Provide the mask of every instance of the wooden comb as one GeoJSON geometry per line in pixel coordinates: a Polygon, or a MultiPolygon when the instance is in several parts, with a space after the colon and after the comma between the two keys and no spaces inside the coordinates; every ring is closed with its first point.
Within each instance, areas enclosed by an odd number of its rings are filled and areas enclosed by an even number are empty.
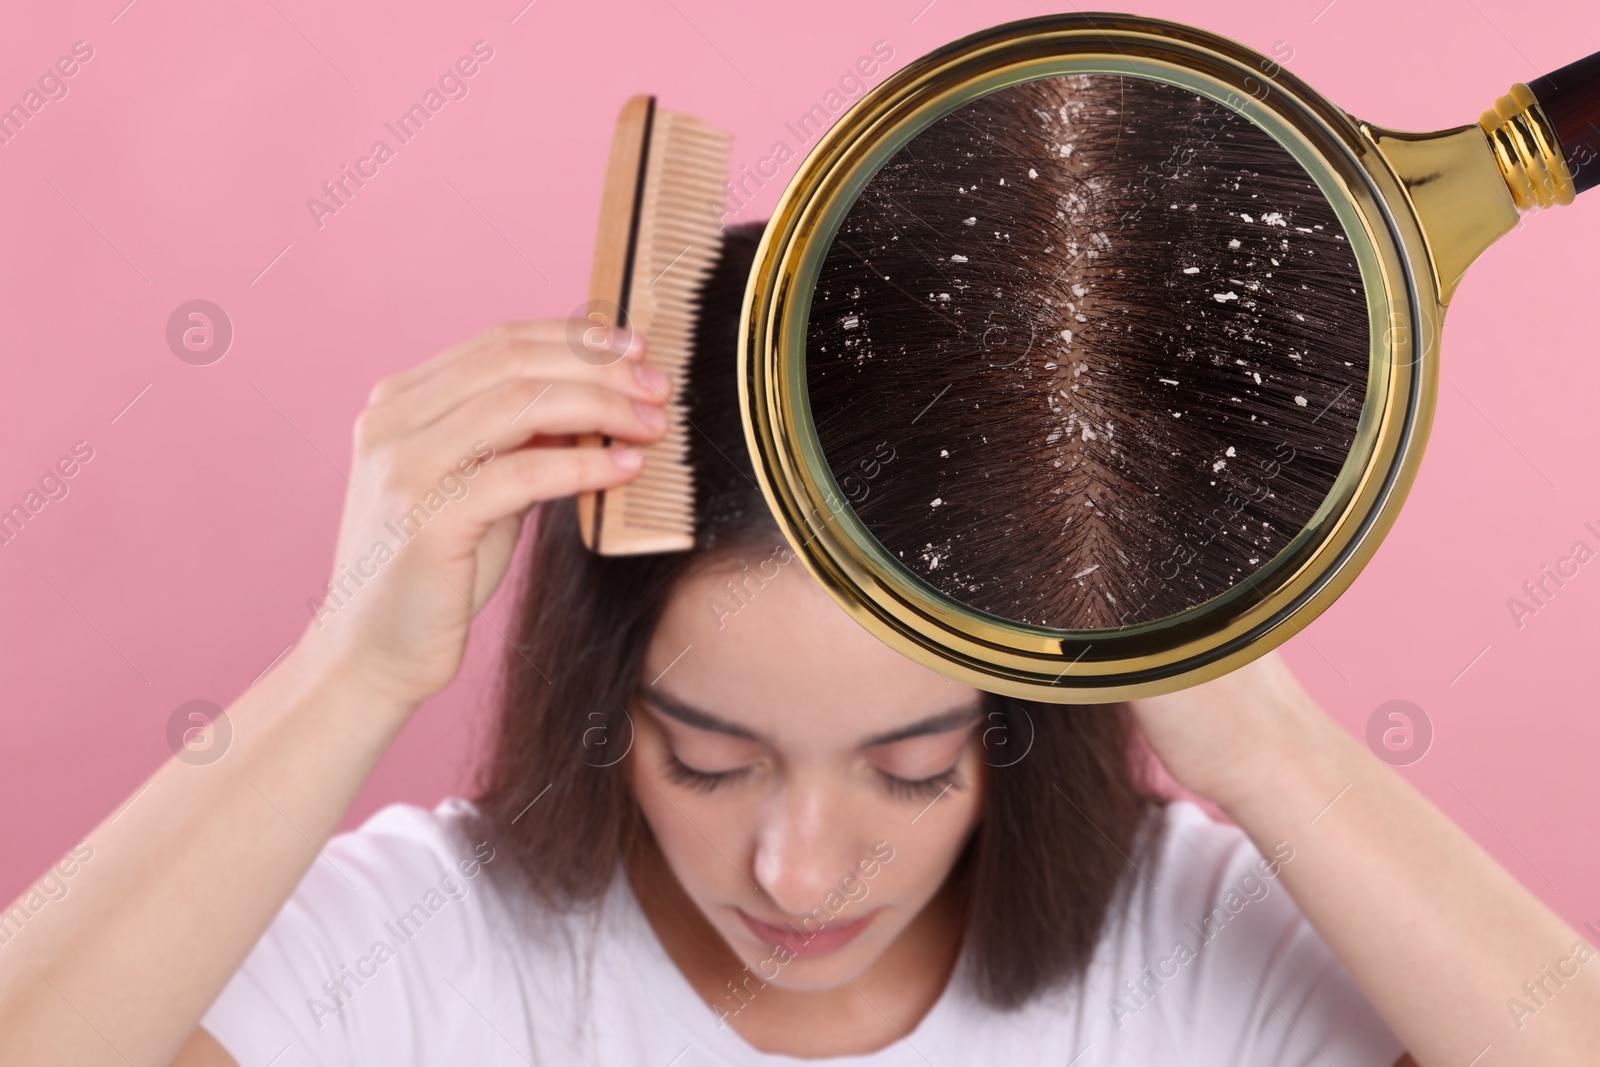
{"type": "MultiPolygon", "coordinates": [[[[732,137],[690,115],[659,109],[653,96],[637,94],[622,106],[615,129],[605,177],[589,291],[590,320],[599,321],[614,312],[617,321],[647,338],[645,364],[665,372],[681,390],[693,343],[700,288],[719,255],[732,137]]],[[[633,481],[613,489],[579,494],[578,513],[583,544],[603,556],[690,550],[694,546],[694,486],[688,451],[688,425],[681,404],[670,401],[666,407],[663,438],[643,449],[643,468],[633,481]]],[[[609,444],[610,438],[589,434],[580,444],[609,444]]]]}

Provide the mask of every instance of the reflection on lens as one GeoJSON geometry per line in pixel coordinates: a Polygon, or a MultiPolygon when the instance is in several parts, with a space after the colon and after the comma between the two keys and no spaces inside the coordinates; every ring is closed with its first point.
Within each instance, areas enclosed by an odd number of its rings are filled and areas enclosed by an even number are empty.
{"type": "Polygon", "coordinates": [[[827,464],[840,482],[889,447],[895,454],[852,507],[873,536],[912,573],[954,599],[1001,618],[1056,629],[1104,629],[1155,620],[1192,608],[1248,580],[1300,531],[1328,495],[1350,448],[1364,400],[1369,358],[1368,311],[1356,260],[1332,208],[1305,170],[1270,135],[1228,108],[1184,89],[1140,78],[1095,74],[1054,76],[997,91],[959,108],[921,132],[869,180],[846,216],[823,262],[809,313],[805,358],[809,402],[827,464]]]}

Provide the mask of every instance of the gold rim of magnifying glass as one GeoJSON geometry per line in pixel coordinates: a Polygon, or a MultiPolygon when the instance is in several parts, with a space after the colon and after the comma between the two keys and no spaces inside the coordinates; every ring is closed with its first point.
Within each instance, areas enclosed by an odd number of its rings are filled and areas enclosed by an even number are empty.
{"type": "Polygon", "coordinates": [[[1290,638],[1335,600],[1377,550],[1414,478],[1433,415],[1437,385],[1436,339],[1444,311],[1424,240],[1405,191],[1359,123],[1266,58],[1230,40],[1182,25],[1137,16],[1077,13],[1028,19],[976,33],[918,59],[870,91],[814,146],[781,197],[757,250],[741,316],[740,393],[745,431],[763,493],[795,553],[834,599],[877,638],[952,678],[995,693],[1059,703],[1108,702],[1172,691],[1225,673],[1290,638]],[[805,338],[811,291],[833,235],[862,187],[891,155],[938,118],[986,93],[1038,77],[1079,73],[1119,74],[1165,81],[1221,103],[1263,128],[1303,166],[1331,203],[1358,262],[1367,300],[1371,356],[1364,406],[1347,460],[1321,508],[1285,548],[1236,587],[1175,615],[1114,630],[1053,630],[1006,620],[965,606],[916,577],[874,539],[849,507],[825,462],[806,401],[805,338]]]}

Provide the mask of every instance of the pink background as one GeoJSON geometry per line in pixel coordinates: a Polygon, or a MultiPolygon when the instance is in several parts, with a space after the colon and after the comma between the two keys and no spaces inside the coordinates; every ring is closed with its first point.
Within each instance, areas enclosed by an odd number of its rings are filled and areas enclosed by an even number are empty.
{"type": "MultiPolygon", "coordinates": [[[[688,0],[318,4],[307,0],[252,0],[230,5],[108,1],[12,6],[0,44],[0,104],[18,99],[78,40],[95,55],[0,153],[0,338],[0,510],[18,501],[74,442],[87,439],[95,456],[0,554],[0,892],[8,900],[130,794],[167,756],[167,716],[191,698],[227,705],[298,636],[329,567],[354,419],[372,382],[504,319],[567,315],[583,298],[606,144],[618,105],[643,90],[737,134],[735,164],[766,157],[777,139],[804,153],[788,128],[880,39],[893,48],[890,70],[973,29],[1058,8],[1021,2],[813,0],[803,8],[688,0]],[[495,53],[454,100],[319,230],[305,202],[386,133],[383,129],[481,38],[495,53]],[[164,340],[168,315],[196,297],[221,304],[237,332],[227,356],[207,367],[179,362],[164,340]]],[[[1600,919],[1595,645],[1600,633],[1600,562],[1589,564],[1519,630],[1506,600],[1600,524],[1600,348],[1593,333],[1600,194],[1527,220],[1468,273],[1447,325],[1437,422],[1417,484],[1393,532],[1355,586],[1284,653],[1310,690],[1354,734],[1387,699],[1414,700],[1434,723],[1432,750],[1402,772],[1569,922],[1600,919]]],[[[1398,128],[1435,129],[1469,122],[1507,88],[1600,48],[1600,8],[1575,2],[1545,6],[1536,25],[1514,0],[1151,2],[1141,12],[1193,22],[1269,53],[1355,114],[1398,128]]],[[[481,621],[462,679],[418,713],[362,792],[346,825],[399,798],[427,804],[466,785],[483,731],[502,638],[481,621]]],[[[738,218],[765,217],[797,159],[738,218]]],[[[506,597],[488,613],[502,627],[506,597]]]]}

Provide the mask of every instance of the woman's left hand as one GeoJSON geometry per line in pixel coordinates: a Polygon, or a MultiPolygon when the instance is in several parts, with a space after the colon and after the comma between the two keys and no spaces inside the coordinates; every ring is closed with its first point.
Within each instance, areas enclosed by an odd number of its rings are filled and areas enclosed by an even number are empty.
{"type": "Polygon", "coordinates": [[[1225,808],[1235,800],[1272,787],[1273,776],[1316,750],[1316,734],[1333,725],[1274,650],[1220,677],[1177,692],[1128,701],[1141,731],[1175,780],[1185,788],[1225,808]]]}
{"type": "Polygon", "coordinates": [[[1558,996],[1539,1005],[1520,1000],[1525,982],[1582,956],[1580,935],[1519,883],[1415,789],[1317,706],[1274,651],[1228,674],[1178,692],[1128,702],[1146,739],[1180,785],[1218,805],[1265,854],[1282,841],[1295,850],[1279,876],[1297,905],[1421,1065],[1475,1063],[1491,1045],[1496,1065],[1593,1065],[1600,1042],[1600,968],[1567,976],[1558,996]],[[1537,1007],[1537,1023],[1525,1022],[1537,1007]]]}

